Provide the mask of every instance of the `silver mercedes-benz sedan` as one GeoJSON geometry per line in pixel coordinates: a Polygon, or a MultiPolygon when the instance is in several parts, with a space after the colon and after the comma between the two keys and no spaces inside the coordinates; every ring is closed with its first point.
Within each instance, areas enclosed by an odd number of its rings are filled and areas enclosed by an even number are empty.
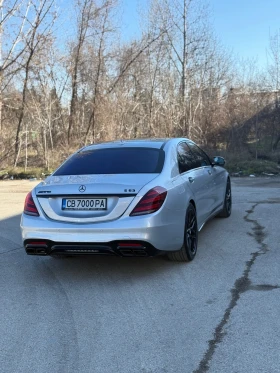
{"type": "Polygon", "coordinates": [[[67,159],[56,171],[37,186],[27,195],[21,220],[22,239],[27,255],[50,255],[55,257],[79,255],[92,255],[97,254],[121,256],[153,256],[166,253],[171,260],[182,261],[192,261],[196,255],[198,232],[208,220],[216,215],[229,218],[231,211],[231,186],[229,174],[223,167],[226,161],[221,157],[216,157],[212,160],[192,140],[181,138],[174,139],[152,139],[117,141],[86,146],[79,150],[67,159]]]}

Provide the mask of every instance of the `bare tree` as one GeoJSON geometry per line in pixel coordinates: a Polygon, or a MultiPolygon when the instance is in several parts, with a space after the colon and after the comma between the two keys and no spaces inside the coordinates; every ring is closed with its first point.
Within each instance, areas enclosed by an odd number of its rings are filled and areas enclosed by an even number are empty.
{"type": "Polygon", "coordinates": [[[24,30],[27,22],[27,18],[26,16],[30,7],[30,2],[26,2],[23,0],[8,1],[10,0],[0,0],[0,74],[0,134],[2,131],[2,119],[3,93],[5,88],[14,75],[19,69],[20,59],[24,53],[27,47],[26,43],[22,43],[24,30]],[[15,30],[14,23],[18,23],[18,26],[15,30]]]}
{"type": "Polygon", "coordinates": [[[109,24],[109,14],[116,5],[116,0],[102,0],[100,1],[84,0],[77,3],[77,30],[76,41],[72,41],[71,46],[71,66],[70,70],[71,82],[71,94],[69,120],[67,139],[70,144],[72,130],[77,118],[78,110],[77,106],[79,89],[83,89],[84,63],[89,50],[94,52],[94,60],[91,60],[91,68],[95,73],[93,90],[94,92],[93,97],[92,108],[88,125],[86,131],[85,142],[88,136],[90,128],[94,128],[95,118],[95,110],[96,98],[98,94],[98,88],[101,72],[106,34],[111,31],[109,24]]]}
{"type": "Polygon", "coordinates": [[[111,0],[105,0],[102,4],[102,9],[99,13],[99,16],[95,25],[95,29],[93,35],[94,36],[91,41],[92,48],[91,61],[95,61],[93,72],[91,76],[93,95],[91,102],[91,112],[89,116],[88,124],[86,130],[84,138],[84,144],[87,143],[90,131],[91,129],[91,137],[93,142],[95,141],[96,133],[96,113],[97,105],[101,98],[101,91],[102,79],[106,78],[106,63],[110,55],[107,50],[107,46],[108,40],[115,29],[112,23],[112,14],[116,6],[116,2],[111,0]]]}
{"type": "Polygon", "coordinates": [[[67,137],[69,145],[70,142],[72,129],[75,118],[76,105],[78,94],[78,72],[82,54],[82,51],[85,41],[89,26],[89,23],[93,16],[95,8],[95,4],[90,0],[84,0],[82,3],[78,2],[77,5],[78,10],[77,27],[77,41],[72,43],[71,49],[72,49],[71,57],[73,58],[73,63],[71,60],[71,69],[70,73],[71,77],[71,95],[70,108],[68,130],[67,137]]]}
{"type": "Polygon", "coordinates": [[[26,17],[26,21],[30,27],[23,33],[24,41],[26,45],[22,62],[23,68],[23,83],[21,103],[18,110],[18,121],[15,142],[15,150],[14,165],[16,168],[20,150],[20,134],[24,117],[29,78],[31,70],[31,64],[36,53],[43,49],[51,33],[53,23],[55,19],[53,15],[50,14],[52,7],[54,4],[54,0],[41,0],[39,1],[29,2],[28,10],[25,16],[26,17]]]}
{"type": "Polygon", "coordinates": [[[272,146],[272,150],[276,150],[278,145],[280,141],[280,126],[279,122],[280,118],[280,84],[280,31],[277,31],[274,35],[270,35],[269,40],[269,44],[268,59],[269,57],[268,71],[270,84],[270,88],[274,94],[274,114],[272,120],[272,129],[271,133],[272,141],[271,139],[272,146]]]}

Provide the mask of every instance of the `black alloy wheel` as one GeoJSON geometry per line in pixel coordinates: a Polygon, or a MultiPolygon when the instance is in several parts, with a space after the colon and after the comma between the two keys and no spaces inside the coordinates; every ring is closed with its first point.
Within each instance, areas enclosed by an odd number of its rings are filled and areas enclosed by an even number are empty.
{"type": "Polygon", "coordinates": [[[186,215],[184,235],[184,242],[182,248],[178,251],[169,253],[168,256],[170,260],[175,261],[185,262],[192,261],[197,253],[198,235],[196,212],[195,208],[191,202],[187,209],[186,215]]]}
{"type": "Polygon", "coordinates": [[[192,204],[188,207],[186,219],[185,238],[185,244],[184,244],[187,255],[189,260],[191,261],[195,257],[197,250],[198,233],[197,226],[196,212],[192,204]]]}
{"type": "Polygon", "coordinates": [[[230,180],[228,177],[227,183],[225,195],[223,209],[219,214],[218,216],[226,218],[230,216],[231,215],[232,205],[232,201],[231,184],[230,180]]]}

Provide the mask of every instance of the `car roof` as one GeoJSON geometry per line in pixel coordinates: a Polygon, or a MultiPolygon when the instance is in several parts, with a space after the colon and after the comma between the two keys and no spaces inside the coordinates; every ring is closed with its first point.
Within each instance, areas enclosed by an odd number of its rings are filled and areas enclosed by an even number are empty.
{"type": "Polygon", "coordinates": [[[81,149],[81,151],[87,151],[97,149],[106,148],[110,148],[115,147],[113,148],[122,147],[142,147],[155,148],[159,149],[163,147],[167,141],[171,140],[167,138],[158,138],[154,139],[146,138],[148,139],[143,139],[123,140],[119,140],[113,141],[94,144],[89,145],[81,149]]]}

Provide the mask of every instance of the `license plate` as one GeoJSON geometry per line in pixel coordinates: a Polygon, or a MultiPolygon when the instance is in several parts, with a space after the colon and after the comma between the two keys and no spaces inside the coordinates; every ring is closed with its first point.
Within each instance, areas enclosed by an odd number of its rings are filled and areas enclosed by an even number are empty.
{"type": "Polygon", "coordinates": [[[107,208],[107,198],[66,198],[62,199],[62,210],[106,210],[107,208]]]}

